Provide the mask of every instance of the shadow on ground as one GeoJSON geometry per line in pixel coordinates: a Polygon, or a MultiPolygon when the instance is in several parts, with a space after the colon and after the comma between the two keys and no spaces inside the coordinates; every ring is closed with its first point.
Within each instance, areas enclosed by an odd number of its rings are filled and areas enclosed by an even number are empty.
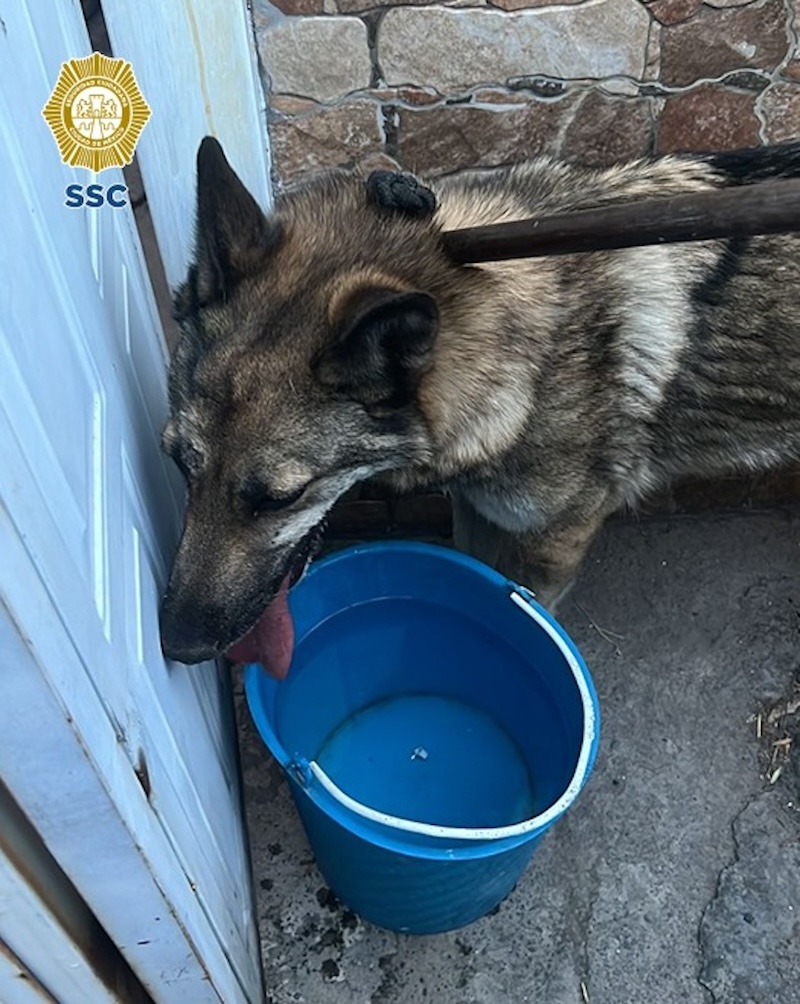
{"type": "Polygon", "coordinates": [[[585,655],[597,685],[603,717],[601,750],[593,777],[576,805],[543,840],[522,880],[496,914],[453,934],[417,938],[385,932],[362,922],[329,892],[313,861],[285,784],[264,750],[238,696],[246,799],[269,1004],[524,1004],[674,1004],[800,1004],[800,788],[797,769],[800,740],[800,529],[798,514],[776,511],[742,516],[610,522],[559,616],[585,655]]]}

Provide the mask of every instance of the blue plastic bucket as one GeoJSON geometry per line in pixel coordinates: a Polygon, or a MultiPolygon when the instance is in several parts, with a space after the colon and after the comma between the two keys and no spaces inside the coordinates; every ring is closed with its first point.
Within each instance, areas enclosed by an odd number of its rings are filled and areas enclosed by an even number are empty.
{"type": "Polygon", "coordinates": [[[254,664],[246,667],[245,682],[248,705],[261,736],[286,773],[317,864],[336,896],[364,918],[391,930],[422,934],[457,929],[485,915],[508,895],[524,870],[541,835],[566,811],[581,790],[593,766],[600,734],[597,697],[584,661],[564,631],[533,599],[530,593],[476,560],[448,549],[408,541],[355,546],[316,562],[289,595],[297,639],[291,671],[280,683],[254,664]]]}

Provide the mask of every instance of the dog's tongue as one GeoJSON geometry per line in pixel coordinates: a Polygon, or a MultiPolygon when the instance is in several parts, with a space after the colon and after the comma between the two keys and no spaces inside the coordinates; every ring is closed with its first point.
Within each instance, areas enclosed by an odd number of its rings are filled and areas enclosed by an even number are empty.
{"type": "Polygon", "coordinates": [[[282,582],[278,593],[265,610],[258,621],[248,634],[228,650],[226,654],[233,662],[257,662],[263,665],[272,676],[278,679],[284,679],[289,671],[294,645],[294,628],[288,605],[288,595],[291,575],[287,574],[282,582]]]}

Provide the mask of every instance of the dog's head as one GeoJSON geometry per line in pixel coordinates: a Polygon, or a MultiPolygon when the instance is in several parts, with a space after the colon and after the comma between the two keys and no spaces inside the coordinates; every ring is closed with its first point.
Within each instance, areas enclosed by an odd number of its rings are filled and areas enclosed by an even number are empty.
{"type": "Polygon", "coordinates": [[[301,573],[314,548],[322,521],[337,499],[355,483],[384,470],[425,463],[430,450],[429,432],[418,399],[419,383],[429,367],[439,321],[439,299],[448,297],[454,269],[442,253],[430,211],[393,211],[356,176],[335,173],[282,197],[272,215],[264,215],[228,164],[217,141],[205,139],[198,152],[198,211],[195,261],[174,300],[181,333],[169,376],[170,417],[163,434],[163,447],[183,472],[188,486],[185,525],[161,611],[162,643],[166,656],[191,664],[229,651],[233,658],[270,660],[277,675],[288,668],[285,592],[301,573]]]}

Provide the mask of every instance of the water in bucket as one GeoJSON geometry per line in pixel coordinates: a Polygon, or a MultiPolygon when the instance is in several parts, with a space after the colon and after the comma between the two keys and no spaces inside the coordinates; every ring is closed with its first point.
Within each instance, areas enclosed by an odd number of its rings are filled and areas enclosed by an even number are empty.
{"type": "Polygon", "coordinates": [[[414,694],[386,698],[366,707],[342,723],[325,741],[315,759],[330,778],[356,800],[386,813],[452,827],[495,827],[519,822],[534,814],[533,781],[524,756],[512,737],[483,711],[457,699],[428,694],[414,694]]]}

